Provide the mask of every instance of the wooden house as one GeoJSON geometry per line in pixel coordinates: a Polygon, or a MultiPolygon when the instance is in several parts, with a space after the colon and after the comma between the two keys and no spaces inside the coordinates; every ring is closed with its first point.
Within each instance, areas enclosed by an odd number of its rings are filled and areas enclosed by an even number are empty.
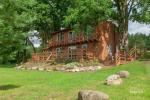
{"type": "Polygon", "coordinates": [[[117,51],[117,47],[119,39],[118,35],[116,31],[116,25],[111,21],[103,21],[97,26],[95,28],[93,32],[94,33],[88,33],[88,35],[85,35],[85,33],[75,33],[70,29],[62,29],[62,30],[51,33],[52,37],[49,41],[48,45],[47,47],[43,49],[43,53],[42,56],[38,56],[42,54],[34,54],[32,55],[32,59],[35,61],[46,60],[55,59],[60,61],[67,60],[76,60],[80,61],[87,60],[92,60],[97,59],[101,62],[115,62],[115,56],[117,51]]]}

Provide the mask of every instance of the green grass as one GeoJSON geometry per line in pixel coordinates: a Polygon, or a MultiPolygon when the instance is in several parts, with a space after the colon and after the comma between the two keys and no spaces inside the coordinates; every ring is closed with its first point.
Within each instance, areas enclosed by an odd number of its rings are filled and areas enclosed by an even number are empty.
{"type": "Polygon", "coordinates": [[[1,64],[0,71],[0,100],[75,100],[77,99],[77,95],[79,90],[86,89],[102,91],[106,93],[110,96],[110,100],[150,100],[150,65],[147,64],[143,62],[136,61],[131,63],[108,69],[105,69],[95,72],[71,73],[55,72],[43,72],[33,71],[17,70],[8,66],[2,66],[1,64]],[[129,78],[123,79],[123,84],[122,84],[118,86],[107,86],[103,84],[106,77],[119,71],[121,70],[128,70],[131,74],[129,78]],[[135,93],[130,93],[132,92],[137,92],[135,93]]]}

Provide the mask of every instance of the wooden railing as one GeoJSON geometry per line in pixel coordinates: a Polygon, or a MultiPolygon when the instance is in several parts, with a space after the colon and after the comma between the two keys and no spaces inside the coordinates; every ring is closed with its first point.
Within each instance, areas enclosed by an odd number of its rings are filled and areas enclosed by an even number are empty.
{"type": "Polygon", "coordinates": [[[116,53],[115,60],[115,64],[118,65],[123,64],[121,63],[126,63],[127,61],[131,61],[136,59],[137,57],[137,53],[141,51],[135,47],[133,49],[132,47],[127,55],[125,52],[120,52],[116,53]]]}
{"type": "Polygon", "coordinates": [[[115,63],[116,65],[120,65],[121,64],[120,57],[120,53],[119,52],[115,54],[115,63]]]}
{"type": "Polygon", "coordinates": [[[74,43],[79,43],[91,40],[92,42],[92,40],[96,40],[97,39],[93,37],[89,38],[86,36],[84,36],[80,35],[82,36],[77,36],[73,38],[71,38],[65,39],[61,41],[57,41],[51,40],[49,42],[49,47],[51,47],[63,45],[74,44],[72,43],[76,44],[74,43]]]}
{"type": "Polygon", "coordinates": [[[53,54],[50,52],[44,52],[42,53],[33,53],[32,56],[32,61],[48,61],[52,58],[50,57],[55,57],[55,54],[53,54]]]}
{"type": "Polygon", "coordinates": [[[129,54],[129,56],[135,56],[135,54],[137,51],[138,50],[134,47],[135,48],[130,49],[129,54]]]}
{"type": "Polygon", "coordinates": [[[42,61],[51,61],[53,59],[59,60],[72,59],[70,58],[69,57],[70,54],[72,56],[74,60],[91,60],[95,58],[93,53],[88,52],[86,49],[78,49],[76,50],[74,51],[76,52],[71,53],[63,51],[59,53],[53,52],[54,53],[49,52],[37,53],[32,54],[32,61],[38,62],[39,60],[39,62],[42,61]]]}

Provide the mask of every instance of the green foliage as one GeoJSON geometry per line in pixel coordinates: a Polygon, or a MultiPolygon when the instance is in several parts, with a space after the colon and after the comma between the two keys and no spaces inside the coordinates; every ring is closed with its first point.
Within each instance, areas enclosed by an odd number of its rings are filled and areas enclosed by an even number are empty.
{"type": "MultiPolygon", "coordinates": [[[[24,59],[28,58],[27,55],[30,56],[30,47],[28,47],[27,38],[30,34],[28,32],[35,29],[40,32],[39,37],[42,38],[42,42],[43,46],[47,46],[47,42],[50,38],[50,32],[60,30],[60,28],[66,26],[66,27],[70,27],[74,29],[74,31],[82,31],[86,32],[89,37],[91,32],[92,33],[94,26],[95,26],[101,21],[109,19],[114,19],[118,21],[123,23],[125,17],[127,17],[126,20],[130,20],[149,23],[150,21],[150,8],[149,10],[150,5],[150,1],[148,0],[126,0],[126,2],[121,0],[113,0],[115,1],[109,0],[0,0],[0,56],[0,63],[6,63],[12,60],[17,60],[18,58],[21,62],[24,59]],[[128,1],[128,8],[131,8],[131,11],[125,12],[125,6],[128,1]],[[119,7],[123,8],[121,10],[117,9],[119,7]],[[117,5],[117,4],[121,4],[122,5],[117,5]]],[[[149,39],[145,40],[145,44],[141,42],[139,43],[141,48],[146,44],[146,46],[149,51],[150,47],[150,44],[149,39]]],[[[125,29],[125,26],[122,28],[125,29]]]]}
{"type": "Polygon", "coordinates": [[[31,23],[36,19],[36,17],[32,11],[32,7],[35,3],[35,1],[33,0],[25,0],[27,1],[19,0],[1,0],[0,3],[0,35],[1,33],[0,38],[0,63],[6,63],[11,60],[15,60],[15,58],[18,52],[23,50],[26,48],[25,43],[26,45],[25,40],[28,35],[28,31],[29,31],[31,27],[31,23]]]}
{"type": "Polygon", "coordinates": [[[76,62],[69,60],[65,61],[64,65],[69,68],[80,67],[84,67],[95,66],[99,66],[99,64],[100,64],[98,59],[94,59],[96,60],[86,61],[80,62],[76,62]]]}
{"type": "Polygon", "coordinates": [[[142,57],[140,57],[140,60],[150,60],[150,51],[146,51],[142,57]]]}
{"type": "Polygon", "coordinates": [[[79,62],[70,62],[72,63],[68,63],[64,66],[68,68],[80,67],[81,66],[79,62]]]}
{"type": "Polygon", "coordinates": [[[138,33],[136,34],[129,35],[129,48],[132,48],[136,46],[138,48],[142,50],[150,50],[150,44],[149,39],[150,41],[150,35],[147,35],[138,33]]]}
{"type": "Polygon", "coordinates": [[[144,23],[150,23],[150,16],[149,18],[150,14],[150,0],[134,0],[136,1],[132,0],[133,3],[134,1],[134,6],[131,11],[132,12],[130,16],[130,20],[132,20],[144,23]]]}
{"type": "Polygon", "coordinates": [[[40,32],[40,36],[39,36],[42,40],[42,46],[46,47],[45,46],[47,45],[47,41],[49,40],[51,36],[50,35],[51,32],[60,30],[61,27],[63,27],[63,23],[62,23],[64,19],[64,15],[65,16],[68,9],[72,6],[73,2],[73,0],[37,0],[38,4],[33,7],[34,11],[35,13],[36,11],[37,18],[38,19],[34,21],[34,23],[35,29],[39,31],[40,32]]]}
{"type": "Polygon", "coordinates": [[[75,29],[81,29],[78,31],[87,31],[91,25],[93,27],[97,25],[100,21],[105,20],[109,18],[110,18],[110,17],[112,13],[112,8],[111,10],[112,5],[111,1],[107,0],[76,0],[74,6],[68,10],[68,12],[67,16],[65,16],[64,24],[67,26],[70,26],[74,28],[75,29]]]}

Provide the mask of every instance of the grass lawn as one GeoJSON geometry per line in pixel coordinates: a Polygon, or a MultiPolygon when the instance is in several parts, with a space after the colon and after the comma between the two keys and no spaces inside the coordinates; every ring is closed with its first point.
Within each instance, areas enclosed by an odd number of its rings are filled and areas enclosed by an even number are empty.
{"type": "Polygon", "coordinates": [[[104,69],[96,72],[83,72],[75,73],[53,72],[45,72],[33,71],[17,70],[11,67],[12,66],[1,65],[0,70],[0,100],[76,100],[77,98],[77,94],[79,90],[86,89],[102,91],[106,93],[110,96],[110,100],[150,100],[150,63],[146,62],[145,62],[136,61],[131,63],[108,69],[104,69]],[[118,86],[107,86],[103,84],[103,83],[107,76],[108,76],[121,70],[128,70],[131,74],[129,78],[125,79],[123,79],[123,84],[122,84],[118,86]]]}

